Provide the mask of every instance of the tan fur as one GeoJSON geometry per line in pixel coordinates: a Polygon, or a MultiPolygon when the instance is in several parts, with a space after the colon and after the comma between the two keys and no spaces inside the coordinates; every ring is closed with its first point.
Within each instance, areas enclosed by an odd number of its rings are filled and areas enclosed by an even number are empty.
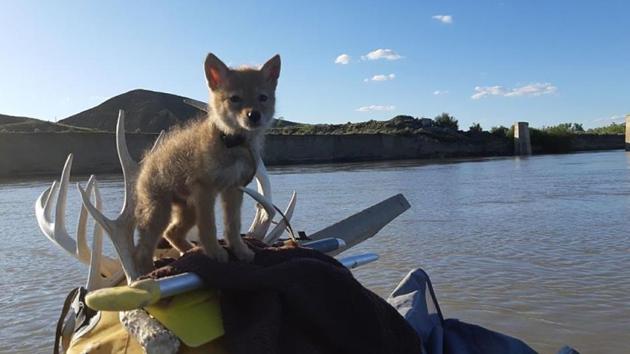
{"type": "Polygon", "coordinates": [[[260,69],[228,69],[215,55],[209,54],[205,62],[206,75],[211,93],[208,117],[170,132],[156,149],[145,156],[136,186],[136,215],[139,237],[136,249],[136,260],[141,271],[145,272],[151,270],[153,253],[162,235],[180,252],[184,252],[192,246],[184,239],[191,226],[198,226],[200,240],[204,249],[209,256],[221,261],[228,261],[227,252],[217,243],[214,209],[215,199],[220,196],[223,209],[225,237],[230,249],[238,259],[249,261],[253,258],[253,253],[240,238],[240,212],[243,196],[238,187],[246,185],[252,180],[256,169],[256,156],[262,147],[265,129],[273,118],[275,106],[275,90],[280,67],[280,58],[276,55],[260,69]],[[228,148],[221,138],[221,133],[229,135],[241,135],[245,137],[244,144],[228,148]],[[260,121],[256,124],[249,121],[248,114],[254,110],[260,112],[260,121]],[[234,96],[240,96],[240,102],[234,103],[229,99],[234,96]],[[261,95],[267,96],[267,101],[261,102],[261,95]]]}

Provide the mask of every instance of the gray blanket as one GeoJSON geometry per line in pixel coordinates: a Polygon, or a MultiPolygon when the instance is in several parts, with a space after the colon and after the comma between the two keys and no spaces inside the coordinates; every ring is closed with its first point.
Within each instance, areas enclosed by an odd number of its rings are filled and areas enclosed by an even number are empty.
{"type": "MultiPolygon", "coordinates": [[[[421,269],[417,269],[410,272],[400,283],[387,300],[410,323],[422,340],[423,353],[430,354],[528,354],[537,352],[520,340],[476,325],[466,323],[455,319],[444,319],[438,304],[428,275],[421,269]]],[[[564,347],[557,354],[578,354],[578,352],[568,347],[564,347]]]]}

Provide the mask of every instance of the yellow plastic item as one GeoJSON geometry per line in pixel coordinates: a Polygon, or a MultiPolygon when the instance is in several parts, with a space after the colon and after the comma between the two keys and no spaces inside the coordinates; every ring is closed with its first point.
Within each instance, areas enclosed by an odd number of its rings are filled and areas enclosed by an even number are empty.
{"type": "Polygon", "coordinates": [[[105,288],[93,291],[87,294],[85,300],[87,305],[94,310],[105,311],[125,311],[140,308],[157,302],[160,298],[160,291],[159,284],[152,279],[145,279],[133,283],[128,286],[122,286],[109,288],[105,288]]]}
{"type": "Polygon", "coordinates": [[[129,334],[121,324],[119,320],[118,312],[110,312],[104,311],[100,313],[100,319],[96,326],[86,333],[78,337],[74,336],[71,340],[66,354],[81,354],[86,353],[97,354],[114,353],[137,354],[144,354],[144,349],[129,334]]]}
{"type": "Polygon", "coordinates": [[[197,347],[223,336],[224,332],[220,307],[218,297],[216,291],[208,289],[199,289],[161,300],[154,305],[146,306],[145,310],[171,331],[184,343],[190,347],[197,347]]]}
{"type": "Polygon", "coordinates": [[[177,336],[184,343],[190,347],[198,347],[224,335],[224,332],[220,307],[216,291],[208,289],[199,289],[160,300],[160,293],[159,284],[151,279],[144,279],[133,283],[127,286],[100,289],[87,294],[85,300],[87,305],[94,310],[103,311],[125,311],[139,308],[143,308],[177,336]]]}
{"type": "MultiPolygon", "coordinates": [[[[102,311],[100,319],[96,326],[79,337],[73,337],[67,350],[67,354],[81,354],[85,353],[96,354],[110,354],[114,353],[123,354],[145,354],[144,350],[133,337],[131,337],[121,324],[119,320],[118,312],[112,312],[102,311]]],[[[197,354],[195,353],[227,354],[223,337],[196,348],[190,347],[185,344],[180,347],[179,354],[197,354]]]]}

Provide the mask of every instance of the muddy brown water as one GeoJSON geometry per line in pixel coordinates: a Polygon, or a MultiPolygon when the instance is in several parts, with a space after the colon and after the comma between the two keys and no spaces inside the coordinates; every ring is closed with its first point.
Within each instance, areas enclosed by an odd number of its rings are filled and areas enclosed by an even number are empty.
{"type": "MultiPolygon", "coordinates": [[[[431,275],[444,316],[478,324],[520,338],[542,353],[552,353],[566,343],[585,353],[618,353],[630,350],[630,154],[623,151],[605,152],[467,161],[421,161],[295,166],[270,169],[275,202],[283,208],[292,190],[298,191],[298,201],[293,223],[295,228],[312,232],[397,193],[403,193],[413,206],[373,238],[345,253],[378,252],[381,259],[354,272],[362,284],[385,297],[409,270],[420,266],[431,275]]],[[[0,319],[0,353],[50,353],[55,323],[65,295],[71,288],[85,283],[87,269],[46,240],[37,227],[34,215],[34,201],[48,185],[50,178],[0,181],[0,319]]],[[[113,216],[122,204],[122,182],[120,176],[101,176],[100,184],[107,213],[113,216]]],[[[72,233],[78,216],[79,200],[77,192],[71,186],[67,214],[69,229],[72,233]]],[[[253,203],[246,203],[243,226],[247,228],[253,214],[253,203]]]]}

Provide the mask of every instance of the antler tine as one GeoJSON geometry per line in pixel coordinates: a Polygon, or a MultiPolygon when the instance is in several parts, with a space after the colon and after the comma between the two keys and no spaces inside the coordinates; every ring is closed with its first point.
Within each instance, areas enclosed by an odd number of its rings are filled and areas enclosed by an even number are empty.
{"type": "Polygon", "coordinates": [[[126,142],[125,136],[124,121],[125,115],[122,109],[119,113],[116,131],[116,142],[117,150],[123,173],[123,177],[125,186],[125,191],[123,207],[117,218],[113,220],[106,217],[91,202],[88,193],[78,184],[77,184],[82,200],[84,206],[99,225],[107,232],[115,247],[120,259],[128,281],[132,281],[138,276],[133,258],[133,193],[134,193],[133,186],[138,168],[137,163],[131,159],[126,142]]]}
{"type": "MultiPolygon", "coordinates": [[[[90,260],[90,253],[86,239],[87,217],[85,210],[81,210],[77,227],[77,238],[76,242],[67,231],[65,223],[65,212],[67,200],[67,192],[71,168],[73,159],[73,155],[69,154],[64,166],[60,182],[55,181],[49,188],[42,193],[36,202],[35,209],[36,217],[41,230],[48,239],[84,264],[89,264],[90,260]],[[54,223],[52,220],[52,212],[54,195],[56,195],[54,223]]],[[[109,275],[121,269],[117,261],[105,256],[103,267],[100,271],[105,275],[109,275]]],[[[91,193],[92,187],[92,182],[88,182],[88,193],[91,193]]]]}
{"type": "Polygon", "coordinates": [[[125,115],[122,109],[119,113],[116,131],[116,140],[117,150],[123,173],[125,188],[124,200],[122,209],[117,218],[113,220],[106,217],[91,203],[89,196],[81,186],[77,185],[84,205],[97,223],[101,225],[108,234],[117,252],[119,257],[128,282],[133,281],[139,276],[133,255],[134,251],[133,239],[134,223],[134,184],[138,170],[138,165],[131,157],[128,151],[125,136],[124,119],[125,115]]]}
{"type": "Polygon", "coordinates": [[[208,112],[208,105],[204,102],[192,99],[184,99],[183,102],[200,110],[204,112],[208,112]]]}
{"type": "Polygon", "coordinates": [[[121,216],[130,217],[133,215],[133,209],[134,189],[134,185],[138,172],[138,164],[132,159],[128,149],[125,134],[125,114],[124,110],[119,110],[118,120],[116,130],[116,138],[117,150],[122,170],[125,187],[125,193],[123,207],[120,214],[121,216]]]}
{"type": "Polygon", "coordinates": [[[51,201],[52,197],[52,196],[56,191],[58,187],[58,183],[57,181],[53,181],[53,182],[49,188],[44,191],[38,200],[42,206],[43,207],[45,207],[45,211],[47,216],[51,215],[52,208],[49,203],[51,201]]]}
{"type": "MultiPolygon", "coordinates": [[[[87,232],[87,218],[88,210],[82,202],[79,221],[77,231],[77,252],[82,260],[85,259],[84,263],[89,264],[92,268],[92,260],[93,256],[88,245],[86,236],[87,232]]],[[[120,273],[121,269],[121,266],[119,261],[103,255],[100,258],[98,265],[95,269],[101,274],[107,277],[120,273]]],[[[102,202],[98,188],[96,177],[91,175],[86,185],[85,191],[88,196],[93,195],[95,199],[95,206],[98,211],[102,210],[102,202]]],[[[97,222],[94,226],[93,238],[102,237],[103,231],[101,225],[97,222]]]]}
{"type": "Polygon", "coordinates": [[[282,218],[274,228],[265,237],[262,241],[268,244],[272,244],[277,241],[278,238],[282,235],[285,230],[287,226],[287,221],[291,220],[295,206],[297,198],[297,194],[294,190],[286,209],[284,213],[285,218],[282,218]]]}
{"type": "MultiPolygon", "coordinates": [[[[270,211],[257,205],[256,213],[249,229],[248,233],[257,239],[262,240],[267,232],[270,226],[276,210],[272,207],[270,211]]],[[[264,196],[272,206],[271,186],[265,165],[259,154],[257,160],[256,180],[258,193],[264,196]]]]}
{"type": "Polygon", "coordinates": [[[161,131],[156,139],[150,152],[154,152],[161,143],[163,140],[166,134],[165,130],[161,130],[161,131]]]}
{"type": "Polygon", "coordinates": [[[110,219],[103,214],[94,206],[90,200],[89,194],[83,188],[79,183],[76,184],[82,199],[82,203],[88,212],[103,229],[110,235],[114,230],[114,226],[115,220],[110,219]]]}
{"type": "MultiPolygon", "coordinates": [[[[77,229],[76,251],[79,259],[83,261],[86,260],[88,264],[91,257],[90,249],[87,243],[87,211],[83,205],[81,207],[77,229]]],[[[86,185],[86,193],[91,194],[94,187],[94,175],[91,175],[86,185]]],[[[100,226],[97,223],[94,227],[96,233],[96,229],[101,230],[100,226]]],[[[100,199],[97,203],[97,208],[101,209],[100,208],[100,199]]]]}
{"type": "Polygon", "coordinates": [[[56,242],[54,239],[54,232],[52,222],[50,222],[52,207],[52,196],[56,191],[58,187],[58,183],[54,180],[49,188],[42,192],[36,201],[35,206],[35,212],[37,221],[40,228],[43,234],[51,241],[56,244],[56,242]]]}
{"type": "Polygon", "coordinates": [[[73,155],[69,154],[67,158],[63,169],[58,188],[58,193],[56,198],[55,219],[54,223],[52,225],[54,239],[57,244],[70,253],[77,257],[76,250],[76,243],[69,235],[65,226],[65,213],[67,197],[67,192],[71,168],[73,159],[73,155]]]}
{"type": "Polygon", "coordinates": [[[249,188],[245,187],[240,187],[240,190],[247,194],[255,200],[260,204],[261,204],[265,211],[269,214],[275,213],[275,209],[271,201],[261,194],[249,188]]]}
{"type": "Polygon", "coordinates": [[[122,220],[119,216],[116,220],[112,220],[103,215],[91,202],[87,193],[79,184],[76,184],[81,195],[82,201],[88,212],[95,220],[108,234],[119,256],[124,271],[129,283],[140,275],[136,271],[135,263],[133,260],[133,223],[131,229],[124,227],[128,225],[120,222],[122,220]]]}
{"type": "MultiPolygon", "coordinates": [[[[103,261],[109,259],[102,254],[103,250],[102,242],[103,230],[99,223],[95,223],[90,257],[88,277],[86,288],[90,291],[106,287],[116,286],[124,277],[124,273],[118,262],[116,265],[118,266],[116,271],[109,274],[102,274],[101,267],[103,261]]],[[[89,192],[90,190],[95,200],[96,209],[101,210],[102,202],[99,189],[94,176],[92,174],[85,189],[89,192]]],[[[81,211],[85,210],[84,206],[81,211]]]]}

